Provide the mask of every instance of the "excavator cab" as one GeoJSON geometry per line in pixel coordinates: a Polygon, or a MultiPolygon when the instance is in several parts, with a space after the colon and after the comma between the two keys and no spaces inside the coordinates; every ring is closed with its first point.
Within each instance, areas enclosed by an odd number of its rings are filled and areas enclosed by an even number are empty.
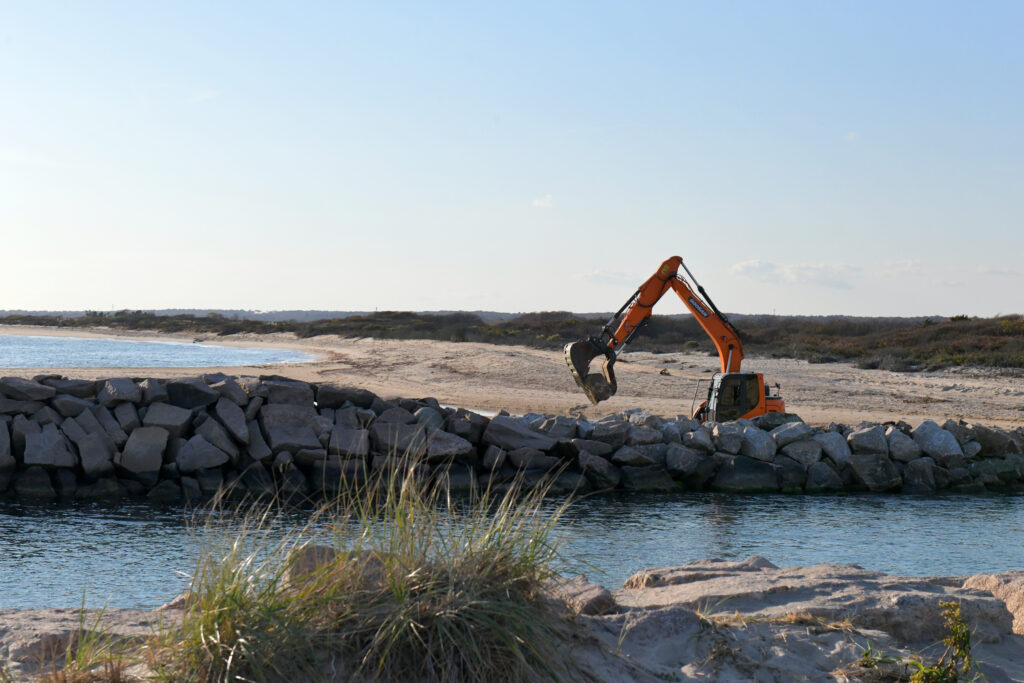
{"type": "Polygon", "coordinates": [[[716,373],[711,380],[706,403],[702,404],[695,415],[702,421],[711,421],[722,422],[744,418],[750,418],[770,412],[785,412],[782,397],[770,395],[770,388],[764,381],[762,373],[716,373]]]}

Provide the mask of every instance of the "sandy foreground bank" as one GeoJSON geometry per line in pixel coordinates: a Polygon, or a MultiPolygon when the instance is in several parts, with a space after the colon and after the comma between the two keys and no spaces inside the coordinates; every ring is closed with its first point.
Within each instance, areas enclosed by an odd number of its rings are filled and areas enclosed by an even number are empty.
{"type": "MultiPolygon", "coordinates": [[[[0,326],[0,334],[31,334],[161,340],[171,339],[240,346],[266,346],[304,350],[318,357],[309,363],[220,368],[140,368],[130,371],[137,376],[172,377],[220,371],[230,374],[276,374],[306,381],[330,381],[363,387],[383,396],[434,397],[445,404],[490,411],[566,413],[581,412],[590,418],[639,407],[663,416],[691,412],[698,380],[708,378],[718,367],[717,358],[701,354],[625,353],[616,367],[620,393],[597,406],[591,406],[568,374],[561,352],[514,346],[410,340],[347,339],[331,335],[300,339],[291,333],[265,335],[243,334],[226,338],[185,334],[126,333],[98,328],[86,330],[57,330],[42,327],[0,326]]],[[[923,420],[955,418],[993,426],[1014,427],[1024,425],[1024,374],[991,369],[973,368],[914,373],[862,370],[848,363],[812,364],[800,360],[750,357],[744,363],[744,370],[762,372],[770,383],[779,383],[788,408],[812,424],[875,422],[904,419],[914,425],[923,420]]],[[[123,368],[19,368],[2,372],[24,376],[55,372],[73,378],[100,378],[127,374],[123,368]]]]}
{"type": "MultiPolygon", "coordinates": [[[[948,635],[941,603],[959,603],[962,617],[971,632],[971,653],[978,663],[968,675],[983,674],[990,683],[1024,679],[1024,571],[968,577],[899,577],[848,565],[821,564],[810,567],[779,568],[763,558],[755,557],[743,561],[699,560],[679,567],[644,570],[630,578],[622,588],[611,592],[580,577],[552,582],[548,587],[559,608],[568,610],[561,657],[562,679],[569,681],[851,681],[907,680],[911,660],[933,665],[943,653],[942,639],[948,635]],[[865,661],[864,652],[872,653],[876,661],[865,661]]],[[[52,670],[52,661],[79,632],[81,622],[76,609],[0,611],[0,652],[12,681],[32,680],[41,671],[52,670]]],[[[158,632],[174,632],[182,621],[180,608],[151,611],[110,610],[100,617],[93,611],[84,621],[125,643],[130,651],[158,632]]],[[[140,664],[126,672],[147,680],[153,674],[140,664]]],[[[326,673],[322,680],[346,680],[326,673]]]]}

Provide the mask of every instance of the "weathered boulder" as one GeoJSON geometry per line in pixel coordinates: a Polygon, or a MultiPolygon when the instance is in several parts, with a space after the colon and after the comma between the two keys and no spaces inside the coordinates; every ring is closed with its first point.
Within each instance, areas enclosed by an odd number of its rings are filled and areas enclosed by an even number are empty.
{"type": "Polygon", "coordinates": [[[660,430],[644,426],[632,426],[627,436],[626,444],[632,446],[662,443],[663,435],[660,430]]]}
{"type": "Polygon", "coordinates": [[[427,438],[427,447],[426,458],[428,462],[434,462],[454,459],[464,457],[475,451],[474,445],[460,436],[439,430],[433,430],[427,438]]]}
{"type": "Polygon", "coordinates": [[[939,464],[945,467],[956,466],[963,458],[963,452],[955,437],[931,420],[926,420],[913,430],[913,438],[924,453],[930,456],[939,464]]]}
{"type": "Polygon", "coordinates": [[[448,418],[445,430],[462,437],[474,444],[479,444],[490,419],[476,413],[459,408],[454,411],[448,418]]]}
{"type": "Polygon", "coordinates": [[[788,422],[770,431],[771,438],[775,441],[776,446],[780,449],[791,443],[807,439],[813,432],[812,428],[802,422],[788,422]]]}
{"type": "Polygon", "coordinates": [[[807,476],[806,472],[807,468],[803,465],[792,459],[784,455],[779,455],[772,464],[775,468],[778,482],[779,490],[784,493],[799,493],[803,491],[807,476]]]}
{"type": "Polygon", "coordinates": [[[53,500],[58,497],[57,493],[46,470],[40,466],[36,465],[28,467],[16,476],[14,486],[15,492],[19,498],[39,500],[53,500]]]}
{"type": "Polygon", "coordinates": [[[577,452],[581,452],[585,451],[594,455],[605,457],[610,455],[614,450],[611,446],[604,442],[588,439],[577,438],[571,439],[570,443],[576,448],[577,452]]]}
{"type": "Polygon", "coordinates": [[[640,467],[633,467],[625,466],[620,469],[621,475],[621,485],[625,490],[655,492],[670,492],[678,489],[677,484],[663,467],[658,466],[640,467]]]}
{"type": "MultiPolygon", "coordinates": [[[[535,448],[541,450],[549,450],[557,442],[549,436],[535,432],[525,425],[512,417],[499,415],[490,420],[482,438],[484,443],[495,445],[507,451],[511,451],[521,448],[535,448]]],[[[625,432],[623,432],[623,442],[625,437],[625,432]]]]}
{"type": "Polygon", "coordinates": [[[366,458],[369,454],[370,450],[369,431],[364,429],[354,429],[336,426],[332,432],[327,449],[327,454],[347,458],[366,458]]]}
{"type": "Polygon", "coordinates": [[[68,379],[51,377],[40,380],[41,384],[54,388],[57,393],[62,394],[66,394],[80,398],[89,398],[95,396],[97,389],[97,383],[91,380],[68,379]]]}
{"type": "Polygon", "coordinates": [[[26,466],[37,465],[51,468],[74,467],[77,463],[77,458],[70,448],[67,440],[53,423],[44,426],[39,433],[29,433],[25,435],[24,463],[26,466]]]}
{"type": "Polygon", "coordinates": [[[918,457],[908,463],[904,471],[901,492],[913,494],[924,494],[933,493],[937,488],[934,461],[929,457],[918,457]]]}
{"type": "Polygon", "coordinates": [[[798,415],[790,413],[766,413],[759,416],[754,420],[758,428],[770,432],[782,425],[793,422],[803,422],[798,415]]]}
{"type": "Polygon", "coordinates": [[[673,444],[668,447],[666,455],[666,469],[672,477],[685,483],[689,488],[701,489],[714,476],[716,465],[712,457],[701,451],[680,445],[673,444]]]}
{"type": "Polygon", "coordinates": [[[850,465],[855,479],[873,492],[880,492],[892,490],[900,487],[902,483],[902,478],[898,469],[886,455],[875,453],[855,453],[851,456],[850,465]]]}
{"type": "Polygon", "coordinates": [[[577,458],[577,465],[594,488],[599,490],[612,489],[619,485],[621,478],[621,471],[604,458],[586,451],[581,451],[577,458]]]}
{"type": "Polygon", "coordinates": [[[540,431],[555,439],[575,437],[577,432],[577,421],[573,418],[566,416],[555,416],[544,420],[540,427],[540,431]]]}
{"type": "Polygon", "coordinates": [[[105,381],[97,395],[97,399],[100,404],[107,407],[111,407],[124,402],[137,403],[141,403],[143,398],[143,389],[130,379],[126,378],[113,378],[105,381]]]}
{"type": "Polygon", "coordinates": [[[888,444],[884,429],[880,424],[855,430],[848,435],[847,440],[851,450],[855,454],[862,454],[888,456],[888,444]]]}
{"type": "Polygon", "coordinates": [[[482,465],[485,470],[493,472],[501,470],[505,463],[507,458],[506,451],[496,446],[487,446],[482,459],[482,465]]]}
{"type": "Polygon", "coordinates": [[[17,462],[13,454],[8,426],[5,422],[0,421],[0,469],[9,469],[14,467],[17,462]]]}
{"type": "Polygon", "coordinates": [[[296,451],[305,448],[317,448],[322,447],[317,434],[311,426],[317,414],[313,406],[300,406],[288,404],[266,404],[259,410],[259,423],[271,449],[275,453],[285,450],[296,451]]]}
{"type": "Polygon", "coordinates": [[[243,470],[238,479],[250,495],[258,497],[263,496],[272,496],[276,495],[277,489],[273,478],[270,473],[264,465],[258,462],[250,465],[243,470]]]}
{"type": "Polygon", "coordinates": [[[73,417],[90,408],[94,405],[93,401],[86,399],[77,397],[67,394],[58,394],[50,400],[50,404],[64,417],[73,417]]]}
{"type": "Polygon", "coordinates": [[[804,488],[807,493],[818,493],[841,490],[843,486],[843,481],[832,467],[823,461],[812,463],[808,468],[807,473],[807,477],[804,488]]]}
{"type": "Polygon", "coordinates": [[[836,468],[840,470],[849,464],[852,453],[846,440],[840,433],[831,431],[815,434],[811,438],[822,446],[823,454],[836,465],[836,468]]]}
{"type": "Polygon", "coordinates": [[[186,474],[219,467],[231,461],[229,455],[208,442],[203,436],[197,434],[188,440],[177,455],[176,461],[179,471],[186,474]]]}
{"type": "Polygon", "coordinates": [[[383,411],[376,417],[376,422],[381,423],[412,424],[417,422],[413,413],[399,406],[394,406],[383,411]]]}
{"type": "Polygon", "coordinates": [[[213,410],[214,414],[221,424],[238,443],[245,444],[249,444],[249,432],[244,412],[235,402],[227,398],[222,397],[216,403],[213,410]]]}
{"type": "Polygon", "coordinates": [[[146,497],[150,502],[158,504],[171,504],[178,503],[183,497],[182,487],[175,481],[165,479],[161,481],[146,494],[146,497]]]}
{"type": "Polygon", "coordinates": [[[144,426],[164,428],[172,438],[183,437],[192,419],[192,411],[165,403],[153,403],[148,408],[142,422],[144,426]]]}
{"type": "Polygon", "coordinates": [[[187,409],[204,408],[214,403],[220,398],[220,394],[198,378],[168,380],[165,385],[168,396],[168,401],[171,405],[187,409]]]}
{"type": "Polygon", "coordinates": [[[625,444],[631,428],[630,422],[610,416],[595,423],[590,439],[604,442],[613,448],[618,448],[625,444]]]}
{"type": "Polygon", "coordinates": [[[361,408],[369,408],[377,396],[372,392],[359,388],[329,384],[319,384],[316,388],[316,397],[317,405],[322,407],[337,408],[343,407],[346,402],[361,408]]]}
{"type": "Polygon", "coordinates": [[[727,455],[723,457],[716,473],[709,486],[712,490],[736,493],[748,493],[773,492],[778,490],[778,484],[776,472],[773,466],[769,463],[742,455],[727,455]]]}
{"type": "Polygon", "coordinates": [[[507,457],[512,466],[521,470],[542,470],[547,471],[555,468],[562,462],[557,458],[545,455],[542,451],[532,448],[527,447],[513,450],[508,452],[507,457]]]}
{"type": "Polygon", "coordinates": [[[682,445],[693,449],[702,451],[709,454],[715,452],[715,446],[711,432],[707,427],[703,426],[692,432],[684,433],[682,437],[682,445]]]}
{"type": "Polygon", "coordinates": [[[53,398],[57,392],[55,388],[32,380],[16,377],[1,377],[0,382],[0,394],[19,401],[44,401],[53,398]]]}
{"type": "Polygon", "coordinates": [[[154,378],[148,378],[140,381],[139,386],[142,391],[143,403],[147,405],[160,402],[166,402],[169,398],[167,391],[162,381],[154,378]]]}
{"type": "Polygon", "coordinates": [[[113,409],[113,415],[118,424],[127,435],[133,430],[141,425],[137,409],[133,403],[127,402],[123,402],[115,405],[113,409]]]}
{"type": "Polygon", "coordinates": [[[1010,438],[1007,433],[1001,430],[989,428],[982,425],[973,425],[974,439],[982,446],[980,454],[985,458],[1001,457],[1007,453],[1012,443],[1010,438]]]}
{"type": "Polygon", "coordinates": [[[416,422],[424,427],[430,432],[443,429],[446,421],[445,417],[442,413],[435,409],[427,406],[422,406],[413,412],[416,422]]]}
{"type": "Polygon", "coordinates": [[[248,439],[247,452],[250,458],[255,461],[262,461],[268,459],[274,454],[265,440],[256,420],[249,420],[246,424],[248,435],[248,439]]]}
{"type": "Polygon", "coordinates": [[[76,441],[82,470],[87,477],[98,478],[109,475],[113,470],[113,462],[114,452],[112,442],[97,434],[84,434],[76,441]]]}
{"type": "Polygon", "coordinates": [[[886,437],[890,456],[893,460],[908,463],[921,457],[922,451],[915,441],[894,426],[890,426],[886,431],[886,437]]]}
{"type": "Polygon", "coordinates": [[[43,403],[36,401],[26,401],[4,398],[0,398],[0,415],[4,415],[23,414],[32,415],[43,407],[43,403]]]}
{"type": "Polygon", "coordinates": [[[809,438],[801,440],[792,441],[781,448],[781,452],[788,457],[802,464],[805,468],[820,460],[823,450],[820,442],[809,438]]]}
{"type": "Polygon", "coordinates": [[[81,501],[102,501],[104,502],[115,501],[127,495],[128,491],[123,483],[113,478],[100,478],[96,482],[78,487],[73,495],[75,499],[81,501]]]}
{"type": "Polygon", "coordinates": [[[422,457],[427,452],[427,434],[423,426],[416,424],[392,423],[380,422],[379,420],[374,422],[370,429],[371,445],[373,452],[383,455],[392,456],[406,456],[414,458],[422,457]]]}
{"type": "Polygon", "coordinates": [[[215,419],[207,418],[195,429],[195,433],[201,436],[214,446],[228,454],[231,459],[232,464],[237,463],[240,453],[237,445],[233,442],[226,429],[215,419]]]}
{"type": "Polygon", "coordinates": [[[159,471],[163,463],[163,456],[169,436],[167,431],[158,427],[140,427],[132,432],[125,445],[123,453],[115,457],[115,463],[127,471],[137,474],[159,471]]]}
{"type": "Polygon", "coordinates": [[[300,381],[275,380],[264,382],[268,392],[267,399],[267,404],[286,404],[302,406],[314,406],[314,391],[310,384],[300,381]]]}
{"type": "Polygon", "coordinates": [[[741,432],[742,440],[740,451],[741,454],[758,460],[769,462],[774,459],[776,451],[776,443],[770,434],[754,426],[746,425],[741,432]]]}
{"type": "Polygon", "coordinates": [[[738,454],[743,446],[744,442],[744,425],[734,422],[716,423],[712,429],[712,435],[718,451],[731,454],[738,454]]]}
{"type": "Polygon", "coordinates": [[[650,456],[639,449],[629,445],[625,445],[616,450],[611,458],[611,462],[617,466],[646,467],[659,464],[658,460],[650,456]]]}

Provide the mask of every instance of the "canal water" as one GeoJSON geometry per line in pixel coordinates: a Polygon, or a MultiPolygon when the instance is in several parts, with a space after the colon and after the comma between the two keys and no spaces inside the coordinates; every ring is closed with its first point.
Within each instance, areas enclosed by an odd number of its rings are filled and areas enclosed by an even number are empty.
{"type": "MultiPolygon", "coordinates": [[[[577,501],[559,523],[557,534],[562,541],[562,572],[583,574],[611,588],[619,587],[628,576],[646,567],[671,566],[702,558],[740,559],[757,554],[781,566],[806,565],[822,562],[855,563],[867,568],[905,575],[962,575],[1024,568],[1024,496],[936,497],[864,495],[842,496],[741,496],[699,493],[600,495],[577,501]]],[[[0,503],[0,608],[95,606],[153,608],[177,596],[187,585],[201,541],[192,513],[180,508],[161,508],[139,503],[116,505],[36,505],[0,503]]],[[[308,513],[295,510],[287,522],[302,525],[308,513]]]]}

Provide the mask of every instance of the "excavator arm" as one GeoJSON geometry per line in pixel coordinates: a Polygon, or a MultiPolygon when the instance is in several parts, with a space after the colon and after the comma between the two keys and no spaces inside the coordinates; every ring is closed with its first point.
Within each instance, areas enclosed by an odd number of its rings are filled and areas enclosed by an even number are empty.
{"type": "Polygon", "coordinates": [[[715,305],[684,264],[681,257],[673,256],[662,263],[657,272],[648,279],[605,325],[599,335],[568,344],[565,348],[566,361],[576,382],[594,404],[611,397],[618,390],[613,368],[619,354],[650,318],[655,304],[672,288],[714,343],[718,351],[722,373],[739,372],[743,356],[743,350],[737,331],[715,305]],[[590,373],[590,365],[593,359],[601,355],[606,357],[601,373],[590,373]],[[689,284],[678,272],[681,266],[696,286],[700,294],[695,293],[689,284]]]}

